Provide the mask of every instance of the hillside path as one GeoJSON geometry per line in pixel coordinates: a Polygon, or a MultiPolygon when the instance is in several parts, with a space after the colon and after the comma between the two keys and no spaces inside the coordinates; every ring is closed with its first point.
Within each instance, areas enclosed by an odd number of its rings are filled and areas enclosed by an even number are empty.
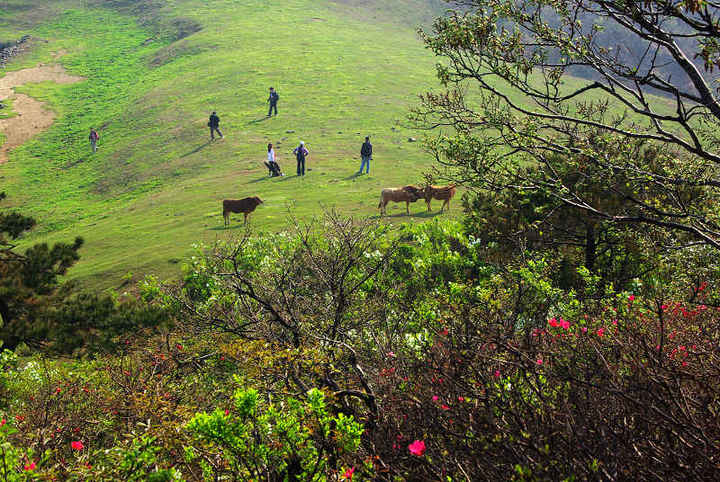
{"type": "Polygon", "coordinates": [[[14,89],[24,84],[50,81],[58,83],[75,83],[85,79],[67,74],[62,65],[55,64],[53,65],[41,65],[36,67],[10,72],[0,79],[0,102],[7,99],[13,99],[12,110],[16,115],[7,119],[0,119],[0,131],[5,135],[5,140],[0,149],[0,164],[7,162],[9,151],[25,142],[51,126],[55,118],[55,113],[45,109],[43,103],[23,94],[16,94],[14,89]]]}

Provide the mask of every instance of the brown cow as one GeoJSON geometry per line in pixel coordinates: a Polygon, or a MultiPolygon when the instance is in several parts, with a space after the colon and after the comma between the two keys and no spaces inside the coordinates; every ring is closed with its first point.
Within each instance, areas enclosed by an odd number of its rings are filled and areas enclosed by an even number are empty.
{"type": "Polygon", "coordinates": [[[446,205],[449,211],[450,201],[456,193],[456,185],[440,186],[429,185],[424,188],[423,193],[427,206],[427,210],[431,211],[431,200],[434,199],[444,201],[440,212],[442,213],[446,205]]]}
{"type": "Polygon", "coordinates": [[[378,207],[381,211],[381,215],[386,213],[386,206],[390,201],[397,202],[406,202],[406,211],[409,215],[409,203],[415,202],[423,196],[423,190],[416,186],[409,185],[401,188],[386,188],[381,191],[381,199],[378,207]]]}
{"type": "Polygon", "coordinates": [[[258,205],[264,202],[258,197],[249,197],[239,200],[223,200],[223,215],[226,227],[230,225],[230,213],[244,213],[244,222],[247,223],[248,215],[254,211],[258,205]]]}

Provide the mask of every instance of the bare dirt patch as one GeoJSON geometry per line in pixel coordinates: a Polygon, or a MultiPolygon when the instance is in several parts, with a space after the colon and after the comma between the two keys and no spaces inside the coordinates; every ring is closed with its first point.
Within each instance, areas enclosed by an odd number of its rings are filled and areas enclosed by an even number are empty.
{"type": "Polygon", "coordinates": [[[37,67],[7,73],[4,77],[0,78],[0,101],[11,98],[14,100],[12,109],[17,115],[8,119],[0,120],[0,130],[6,138],[5,142],[0,148],[0,164],[6,162],[8,158],[8,152],[51,126],[55,118],[54,113],[45,109],[43,103],[23,94],[16,94],[14,89],[24,84],[44,82],[48,81],[62,84],[79,82],[85,79],[81,77],[73,76],[68,74],[61,65],[41,65],[37,67]]]}

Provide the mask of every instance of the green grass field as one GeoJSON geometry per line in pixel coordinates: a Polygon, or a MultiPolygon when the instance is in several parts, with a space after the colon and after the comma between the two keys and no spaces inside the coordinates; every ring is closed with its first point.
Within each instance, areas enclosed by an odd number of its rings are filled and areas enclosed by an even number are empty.
{"type": "MultiPolygon", "coordinates": [[[[432,166],[420,143],[408,143],[408,137],[423,137],[409,128],[405,118],[421,92],[438,87],[434,66],[436,61],[418,38],[415,27],[442,11],[442,0],[283,0],[56,0],[8,0],[0,3],[0,40],[14,39],[30,32],[36,39],[33,49],[7,66],[9,70],[50,63],[62,52],[61,62],[71,73],[88,79],[73,85],[40,84],[24,86],[16,90],[46,102],[58,115],[54,127],[11,153],[10,162],[0,166],[0,188],[8,193],[8,203],[36,217],[40,224],[22,243],[68,241],[79,235],[87,239],[80,261],[69,275],[88,284],[112,288],[128,272],[172,277],[178,273],[178,264],[198,241],[208,243],[239,233],[238,215],[231,229],[224,230],[220,200],[259,195],[265,202],[250,218],[259,232],[285,229],[290,214],[304,220],[332,208],[352,216],[376,216],[380,188],[420,182],[432,166]],[[375,150],[370,176],[357,176],[360,146],[365,135],[371,135],[375,150]],[[267,142],[273,142],[286,177],[270,179],[263,164],[267,142]],[[292,150],[303,139],[311,150],[306,178],[296,178],[292,150]],[[206,124],[210,111],[218,110],[225,139],[210,144],[206,124]],[[280,116],[266,119],[268,86],[275,86],[280,94],[280,116]],[[87,137],[90,126],[102,128],[98,154],[91,155],[87,137]]],[[[390,222],[423,221],[435,216],[420,203],[413,205],[411,218],[404,216],[404,205],[389,208],[390,222]]],[[[460,214],[457,200],[450,215],[460,214]]]]}
{"type": "MultiPolygon", "coordinates": [[[[221,199],[258,195],[266,202],[252,215],[252,224],[262,230],[283,229],[289,212],[305,220],[330,208],[355,216],[376,216],[380,188],[421,181],[421,174],[432,166],[417,143],[408,143],[409,136],[421,137],[407,128],[404,119],[417,94],[435,85],[433,59],[418,39],[413,25],[430,17],[427,9],[417,16],[416,0],[356,5],[352,2],[283,1],[181,0],[162,10],[154,9],[155,2],[106,2],[117,9],[86,7],[69,0],[48,7],[36,1],[37,9],[9,8],[3,15],[19,20],[0,23],[0,39],[28,33],[45,41],[7,67],[16,69],[51,61],[54,53],[63,52],[62,62],[71,73],[88,80],[74,85],[37,84],[17,89],[47,103],[59,116],[53,128],[11,153],[10,162],[0,167],[0,179],[11,204],[37,217],[39,225],[23,243],[68,240],[79,234],[87,240],[80,260],[70,276],[99,286],[114,286],[125,273],[176,275],[177,261],[191,252],[193,243],[224,238],[241,230],[241,216],[236,217],[231,230],[222,229],[221,199]],[[371,135],[376,152],[369,176],[356,177],[360,146],[365,134],[371,135]],[[263,164],[267,142],[273,142],[286,177],[269,179],[263,164]],[[294,177],[295,162],[291,152],[301,138],[311,151],[306,178],[294,177]],[[225,139],[209,144],[206,123],[211,110],[218,110],[225,139]],[[267,88],[272,85],[280,92],[279,116],[267,120],[267,88]],[[102,127],[98,154],[91,155],[86,137],[90,126],[102,127]],[[202,30],[175,42],[171,27],[193,28],[198,23],[202,30]]],[[[413,205],[413,219],[428,219],[423,203],[413,205]]],[[[388,212],[403,221],[404,207],[396,206],[388,212]]],[[[13,0],[16,5],[33,5],[32,1],[13,0]]]]}

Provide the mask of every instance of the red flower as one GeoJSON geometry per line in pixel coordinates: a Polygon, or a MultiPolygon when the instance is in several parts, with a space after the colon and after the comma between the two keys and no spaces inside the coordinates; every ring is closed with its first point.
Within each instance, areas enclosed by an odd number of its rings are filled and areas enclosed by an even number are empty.
{"type": "Polygon", "coordinates": [[[351,467],[353,468],[348,468],[343,475],[343,478],[347,480],[352,480],[354,472],[355,472],[355,467],[351,467]]]}
{"type": "Polygon", "coordinates": [[[419,456],[417,457],[421,456],[425,453],[426,447],[425,442],[420,440],[415,440],[413,443],[409,444],[408,449],[412,455],[419,456]]]}
{"type": "Polygon", "coordinates": [[[448,328],[443,328],[443,330],[439,333],[443,336],[447,336],[449,333],[447,329],[448,328]]]}
{"type": "Polygon", "coordinates": [[[71,442],[71,448],[74,450],[83,450],[84,448],[84,444],[80,441],[75,441],[71,442]]]}
{"type": "Polygon", "coordinates": [[[24,421],[25,417],[21,415],[16,415],[16,417],[15,417],[18,422],[20,422],[24,421]]]}
{"type": "Polygon", "coordinates": [[[27,471],[32,471],[36,468],[36,464],[34,461],[24,466],[24,470],[27,471]]]}
{"type": "Polygon", "coordinates": [[[635,296],[631,294],[630,296],[629,294],[628,300],[631,302],[635,300],[635,296]]]}
{"type": "Polygon", "coordinates": [[[605,328],[599,328],[596,333],[599,337],[603,337],[605,330],[605,328]]]}
{"type": "Polygon", "coordinates": [[[0,427],[4,426],[6,424],[6,420],[4,417],[1,421],[0,419],[0,427]]]}
{"type": "Polygon", "coordinates": [[[536,362],[537,365],[541,365],[543,364],[543,360],[542,359],[538,359],[536,362]]]}
{"type": "Polygon", "coordinates": [[[176,347],[180,352],[181,350],[182,352],[183,348],[181,344],[177,344],[176,347]]]}
{"type": "Polygon", "coordinates": [[[229,410],[226,409],[224,413],[226,417],[229,416],[230,413],[229,410]]]}
{"type": "Polygon", "coordinates": [[[448,411],[446,410],[450,410],[450,407],[447,405],[444,404],[442,405],[441,406],[442,409],[448,411]]]}
{"type": "Polygon", "coordinates": [[[465,399],[463,398],[465,397],[459,396],[458,399],[459,402],[464,402],[465,399]]]}
{"type": "Polygon", "coordinates": [[[501,375],[500,371],[498,370],[497,369],[494,373],[495,378],[499,378],[501,375]]]}

